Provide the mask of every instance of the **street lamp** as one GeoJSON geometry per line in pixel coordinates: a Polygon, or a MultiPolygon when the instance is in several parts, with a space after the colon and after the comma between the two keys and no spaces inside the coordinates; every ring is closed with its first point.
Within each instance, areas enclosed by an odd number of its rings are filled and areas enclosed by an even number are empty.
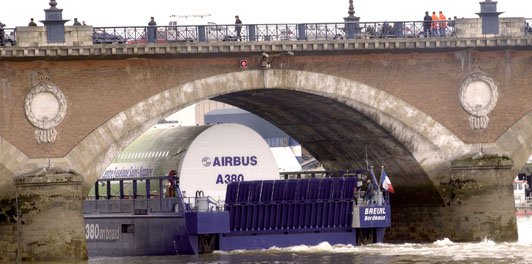
{"type": "Polygon", "coordinates": [[[355,37],[355,33],[358,33],[359,29],[359,23],[360,17],[357,17],[353,14],[355,14],[353,2],[353,0],[349,0],[349,10],[348,12],[349,16],[345,17],[344,18],[345,26],[348,40],[349,39],[354,39],[355,37]]]}

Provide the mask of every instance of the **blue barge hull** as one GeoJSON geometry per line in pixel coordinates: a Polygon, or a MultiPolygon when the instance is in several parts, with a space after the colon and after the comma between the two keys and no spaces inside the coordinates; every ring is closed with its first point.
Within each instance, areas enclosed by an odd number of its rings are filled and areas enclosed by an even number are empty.
{"type": "MultiPolygon", "coordinates": [[[[386,228],[391,225],[391,210],[386,195],[383,205],[359,205],[355,199],[355,194],[358,178],[335,178],[265,181],[235,182],[228,185],[224,207],[213,211],[208,207],[207,211],[196,211],[193,203],[186,203],[175,184],[177,197],[151,196],[124,199],[122,192],[119,199],[98,199],[85,201],[85,215],[86,233],[89,256],[132,256],[155,255],[194,254],[211,252],[215,250],[249,250],[302,245],[316,245],[322,242],[332,244],[350,244],[355,245],[382,242],[386,228]]],[[[159,180],[160,191],[167,177],[145,179],[134,179],[149,181],[159,180]]]]}
{"type": "Polygon", "coordinates": [[[151,215],[147,217],[137,216],[118,217],[111,215],[87,216],[86,214],[85,218],[87,245],[89,257],[102,256],[138,256],[161,255],[190,254],[194,254],[189,237],[186,233],[186,223],[184,217],[180,217],[176,215],[151,215]],[[111,229],[113,233],[118,232],[119,235],[108,235],[111,229]],[[94,235],[90,232],[94,229],[94,235]]]}

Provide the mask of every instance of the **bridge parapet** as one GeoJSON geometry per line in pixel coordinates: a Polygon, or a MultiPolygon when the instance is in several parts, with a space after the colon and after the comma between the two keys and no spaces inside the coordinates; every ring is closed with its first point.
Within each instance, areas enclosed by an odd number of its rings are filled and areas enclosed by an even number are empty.
{"type": "Polygon", "coordinates": [[[499,18],[499,34],[483,34],[482,25],[482,19],[474,18],[461,18],[463,19],[433,21],[441,30],[435,35],[425,31],[427,22],[421,21],[391,21],[369,22],[319,23],[277,24],[255,24],[244,25],[237,31],[234,25],[228,25],[166,26],[157,26],[155,31],[152,27],[94,27],[94,44],[125,43],[131,44],[146,43],[207,42],[221,42],[244,41],[256,42],[277,41],[337,40],[348,39],[404,39],[427,38],[445,38],[449,37],[462,38],[497,37],[514,37],[525,36],[526,30],[525,18],[499,18]]]}
{"type": "Polygon", "coordinates": [[[60,46],[38,47],[15,47],[0,49],[0,56],[4,59],[27,57],[55,57],[59,58],[69,56],[109,56],[132,57],[141,56],[164,55],[201,54],[234,53],[246,52],[250,53],[271,52],[296,52],[343,51],[370,51],[375,52],[387,50],[438,49],[447,49],[454,50],[472,48],[530,47],[532,43],[532,37],[513,37],[511,38],[496,38],[488,39],[484,38],[452,39],[394,39],[372,40],[347,40],[331,42],[325,41],[308,41],[301,43],[296,43],[288,41],[284,42],[252,43],[233,43],[173,44],[157,44],[110,45],[88,46],[60,46]]]}
{"type": "Polygon", "coordinates": [[[467,18],[463,19],[458,19],[456,23],[456,37],[470,37],[474,38],[489,37],[508,37],[523,36],[527,34],[525,18],[499,18],[499,34],[482,34],[482,19],[478,18],[467,18]]]}
{"type": "Polygon", "coordinates": [[[93,28],[90,26],[65,26],[65,43],[48,43],[46,35],[46,27],[17,27],[16,30],[17,46],[22,47],[35,47],[58,46],[89,46],[93,44],[93,40],[92,35],[93,28]]]}
{"type": "Polygon", "coordinates": [[[482,33],[482,19],[467,18],[469,19],[444,20],[431,22],[442,29],[436,34],[426,31],[427,22],[422,21],[364,22],[277,24],[254,24],[242,25],[238,31],[234,25],[205,25],[139,26],[102,27],[82,26],[65,26],[65,43],[48,43],[46,36],[46,27],[18,27],[14,29],[4,29],[11,34],[0,39],[0,46],[17,45],[23,47],[70,46],[85,46],[104,44],[152,44],[165,45],[171,43],[201,43],[224,42],[228,45],[237,42],[256,43],[283,42],[303,43],[317,41],[326,41],[332,43],[344,40],[373,40],[373,42],[380,42],[386,39],[399,40],[423,39],[425,40],[442,39],[485,38],[513,38],[525,36],[530,32],[525,18],[500,18],[499,29],[500,33],[487,35],[482,33]],[[3,43],[10,39],[11,43],[3,43]]]}
{"type": "Polygon", "coordinates": [[[339,52],[354,51],[378,52],[391,51],[433,49],[461,50],[472,48],[507,48],[512,47],[529,49],[532,45],[532,37],[528,36],[521,37],[493,38],[439,38],[413,39],[370,39],[348,40],[326,41],[322,40],[298,42],[289,41],[267,42],[197,43],[134,44],[128,45],[111,44],[105,45],[65,46],[21,47],[17,46],[0,48],[0,60],[15,60],[25,58],[47,57],[59,59],[66,57],[113,56],[119,58],[145,56],[176,56],[190,54],[250,53],[270,52],[274,53],[285,52],[326,52],[335,51],[339,52]]]}

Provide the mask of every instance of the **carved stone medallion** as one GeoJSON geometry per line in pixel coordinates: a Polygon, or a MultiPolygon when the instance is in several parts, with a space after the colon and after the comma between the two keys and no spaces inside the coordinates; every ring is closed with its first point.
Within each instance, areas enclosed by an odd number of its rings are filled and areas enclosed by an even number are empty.
{"type": "Polygon", "coordinates": [[[489,121],[488,114],[495,108],[498,98],[498,92],[497,87],[492,78],[481,72],[475,72],[468,75],[464,80],[460,88],[459,96],[460,102],[465,111],[470,115],[469,121],[472,129],[483,129],[487,128],[489,121]]]}
{"type": "Polygon", "coordinates": [[[33,87],[26,96],[25,101],[25,113],[31,124],[38,129],[34,132],[39,143],[50,143],[55,142],[57,134],[55,129],[63,120],[66,114],[67,108],[66,100],[64,95],[56,85],[48,81],[43,81],[33,87]]]}

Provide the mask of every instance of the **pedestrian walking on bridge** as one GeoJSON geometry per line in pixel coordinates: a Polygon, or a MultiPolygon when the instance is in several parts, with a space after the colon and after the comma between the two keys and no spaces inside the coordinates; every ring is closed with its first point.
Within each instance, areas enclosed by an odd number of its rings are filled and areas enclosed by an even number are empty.
{"type": "Polygon", "coordinates": [[[236,38],[241,41],[242,40],[241,37],[242,21],[240,20],[238,15],[236,15],[235,18],[235,24],[236,38]]]}

